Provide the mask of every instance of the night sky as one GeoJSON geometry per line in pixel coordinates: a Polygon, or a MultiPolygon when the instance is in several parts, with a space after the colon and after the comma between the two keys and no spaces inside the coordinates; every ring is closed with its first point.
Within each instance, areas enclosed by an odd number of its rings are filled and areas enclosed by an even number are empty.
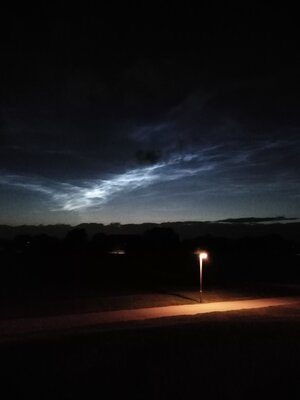
{"type": "Polygon", "coordinates": [[[299,130],[300,79],[299,14],[293,9],[243,2],[243,7],[211,2],[205,6],[189,6],[187,2],[181,2],[181,6],[163,2],[158,6],[137,6],[127,1],[122,7],[116,3],[107,8],[79,6],[61,1],[59,7],[50,2],[45,6],[30,9],[27,1],[24,9],[6,9],[1,11],[0,168],[0,224],[32,224],[98,222],[116,222],[127,223],[196,220],[216,220],[228,218],[285,216],[300,217],[299,130]]]}

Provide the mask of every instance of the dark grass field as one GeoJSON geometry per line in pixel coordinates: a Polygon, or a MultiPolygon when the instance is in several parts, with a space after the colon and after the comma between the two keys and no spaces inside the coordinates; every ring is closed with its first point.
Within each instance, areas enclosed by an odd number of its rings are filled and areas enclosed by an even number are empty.
{"type": "Polygon", "coordinates": [[[121,324],[98,330],[97,329],[67,334],[61,337],[51,336],[29,341],[0,345],[1,353],[1,398],[76,399],[117,399],[121,398],[136,399],[181,399],[196,398],[219,399],[240,399],[299,398],[300,326],[300,302],[298,306],[288,307],[278,307],[240,312],[214,313],[196,317],[163,319],[132,324],[121,324]]]}

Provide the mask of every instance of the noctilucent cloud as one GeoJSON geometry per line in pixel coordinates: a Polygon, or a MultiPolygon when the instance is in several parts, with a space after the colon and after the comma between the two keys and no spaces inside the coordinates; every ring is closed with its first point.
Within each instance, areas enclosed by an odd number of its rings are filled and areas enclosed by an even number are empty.
{"type": "Polygon", "coordinates": [[[300,162],[298,53],[295,49],[297,38],[291,35],[296,27],[292,19],[287,19],[285,33],[279,32],[276,24],[263,18],[266,10],[262,7],[257,11],[255,29],[250,18],[237,19],[239,10],[235,8],[234,13],[215,15],[213,10],[207,9],[179,12],[168,23],[161,15],[147,21],[133,19],[130,26],[121,19],[114,20],[95,11],[77,12],[73,18],[63,15],[51,15],[38,10],[33,14],[11,16],[11,27],[6,27],[6,41],[3,47],[0,140],[0,223],[17,224],[100,222],[152,222],[191,220],[212,220],[247,217],[300,216],[300,162]],[[218,29],[211,30],[211,23],[217,24],[218,29]]]}

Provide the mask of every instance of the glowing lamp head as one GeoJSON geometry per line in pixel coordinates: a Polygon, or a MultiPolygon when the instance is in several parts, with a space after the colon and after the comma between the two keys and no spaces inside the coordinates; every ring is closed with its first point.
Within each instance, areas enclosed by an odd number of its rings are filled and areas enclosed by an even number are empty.
{"type": "Polygon", "coordinates": [[[193,253],[199,257],[199,259],[204,260],[208,259],[208,257],[209,257],[207,252],[205,251],[198,250],[193,253]]]}
{"type": "Polygon", "coordinates": [[[199,251],[198,253],[200,262],[202,263],[202,260],[207,260],[208,258],[208,253],[207,255],[206,251],[199,251]]]}

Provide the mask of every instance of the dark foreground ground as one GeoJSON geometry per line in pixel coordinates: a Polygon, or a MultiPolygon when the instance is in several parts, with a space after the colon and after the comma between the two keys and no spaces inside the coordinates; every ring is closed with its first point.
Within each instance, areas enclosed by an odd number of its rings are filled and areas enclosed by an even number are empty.
{"type": "Polygon", "coordinates": [[[71,399],[75,398],[88,399],[116,399],[120,398],[141,399],[187,399],[192,398],[225,399],[299,398],[300,326],[300,303],[296,306],[210,314],[186,318],[175,318],[131,324],[121,324],[97,330],[92,330],[66,334],[62,337],[49,336],[38,340],[0,345],[1,357],[1,398],[71,399]]]}

